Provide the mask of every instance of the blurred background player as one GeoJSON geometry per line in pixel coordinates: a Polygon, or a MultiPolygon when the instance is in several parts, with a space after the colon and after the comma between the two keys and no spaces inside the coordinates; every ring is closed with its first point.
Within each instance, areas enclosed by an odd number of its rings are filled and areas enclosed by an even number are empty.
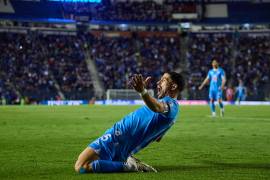
{"type": "Polygon", "coordinates": [[[158,100],[149,95],[145,88],[149,81],[150,77],[143,79],[142,75],[134,75],[132,78],[130,83],[135,90],[140,94],[145,105],[124,117],[122,120],[114,124],[113,127],[107,130],[104,135],[93,142],[80,154],[75,165],[75,170],[80,173],[88,173],[92,172],[97,173],[120,172],[127,171],[157,172],[155,169],[133,157],[132,155],[138,152],[154,141],[159,142],[164,135],[175,122],[179,110],[179,106],[176,99],[184,87],[184,80],[181,74],[173,72],[169,73],[165,73],[157,83],[158,100]]]}
{"type": "Polygon", "coordinates": [[[213,60],[212,63],[212,67],[214,67],[210,70],[209,71],[207,76],[199,87],[199,91],[200,90],[210,81],[209,93],[210,105],[212,116],[215,117],[216,115],[215,107],[215,103],[216,99],[219,103],[220,109],[220,116],[224,117],[224,106],[222,102],[222,91],[224,90],[225,82],[226,84],[226,79],[225,74],[223,69],[219,67],[217,60],[213,60]]]}
{"type": "Polygon", "coordinates": [[[239,84],[236,88],[236,98],[237,96],[236,100],[238,103],[239,105],[241,101],[245,101],[246,95],[246,91],[247,93],[246,88],[244,85],[242,80],[240,78],[239,83],[239,84]]]}

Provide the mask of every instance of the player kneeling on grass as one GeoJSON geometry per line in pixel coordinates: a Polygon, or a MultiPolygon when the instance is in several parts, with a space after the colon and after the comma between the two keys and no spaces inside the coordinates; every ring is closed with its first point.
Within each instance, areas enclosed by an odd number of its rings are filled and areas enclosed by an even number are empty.
{"type": "Polygon", "coordinates": [[[75,170],[80,173],[88,173],[92,172],[97,173],[120,172],[158,172],[154,168],[131,156],[136,153],[154,141],[160,141],[162,137],[175,122],[179,107],[176,98],[183,89],[184,85],[184,81],[182,75],[174,72],[165,73],[157,83],[158,100],[150,96],[145,88],[150,81],[150,77],[147,77],[144,81],[142,75],[134,75],[131,79],[130,83],[136,91],[140,93],[145,105],[124,117],[122,120],[113,125],[113,127],[107,130],[104,135],[93,142],[80,154],[75,164],[75,170]]]}

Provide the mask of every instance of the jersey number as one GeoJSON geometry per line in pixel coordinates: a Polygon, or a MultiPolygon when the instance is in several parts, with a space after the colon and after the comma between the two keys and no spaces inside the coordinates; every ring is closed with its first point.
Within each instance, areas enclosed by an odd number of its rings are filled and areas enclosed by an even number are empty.
{"type": "Polygon", "coordinates": [[[111,134],[106,134],[102,136],[101,139],[103,141],[107,141],[111,136],[111,134]]]}

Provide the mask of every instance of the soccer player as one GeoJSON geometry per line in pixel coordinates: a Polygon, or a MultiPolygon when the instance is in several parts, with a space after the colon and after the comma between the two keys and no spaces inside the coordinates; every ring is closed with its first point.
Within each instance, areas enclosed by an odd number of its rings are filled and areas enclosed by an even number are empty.
{"type": "Polygon", "coordinates": [[[237,100],[239,105],[240,105],[240,101],[245,101],[246,95],[246,87],[244,85],[242,80],[239,80],[239,84],[237,88],[236,86],[236,92],[237,96],[236,100],[237,100]]]}
{"type": "Polygon", "coordinates": [[[209,95],[211,112],[212,112],[212,116],[215,117],[216,115],[214,102],[217,100],[219,102],[220,110],[220,116],[224,117],[224,108],[222,100],[222,91],[224,90],[225,82],[226,84],[226,79],[224,71],[221,67],[220,69],[218,62],[215,60],[212,61],[212,67],[214,68],[209,71],[207,76],[199,87],[199,90],[201,90],[205,85],[207,83],[210,81],[209,95]]]}
{"type": "Polygon", "coordinates": [[[152,142],[155,141],[159,142],[164,135],[174,123],[179,110],[179,106],[176,99],[184,87],[184,80],[181,74],[173,72],[168,73],[164,73],[160,80],[157,83],[157,91],[158,99],[151,97],[145,89],[151,78],[147,77],[144,81],[142,75],[134,75],[130,81],[131,86],[140,94],[145,104],[145,105],[124,117],[123,119],[116,123],[109,129],[102,136],[91,143],[80,154],[75,164],[75,171],[81,173],[91,173],[126,172],[157,172],[154,168],[131,156],[144,148],[152,142]]]}

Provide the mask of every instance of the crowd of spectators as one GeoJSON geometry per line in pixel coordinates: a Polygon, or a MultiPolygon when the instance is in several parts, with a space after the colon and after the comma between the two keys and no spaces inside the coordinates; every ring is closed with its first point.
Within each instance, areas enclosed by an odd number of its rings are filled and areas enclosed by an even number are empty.
{"type": "Polygon", "coordinates": [[[68,15],[89,14],[93,20],[101,20],[124,21],[154,21],[169,22],[173,21],[173,14],[180,13],[196,13],[196,3],[181,2],[174,0],[167,0],[159,2],[153,0],[145,1],[112,1],[108,0],[98,4],[86,3],[63,3],[64,14],[68,15]]]}
{"type": "Polygon", "coordinates": [[[235,36],[235,34],[210,33],[208,34],[195,34],[189,36],[189,44],[186,56],[188,60],[189,73],[188,84],[189,99],[199,99],[207,97],[208,92],[206,87],[203,91],[198,91],[198,87],[207,75],[207,73],[211,67],[211,62],[214,58],[219,62],[221,67],[226,71],[227,87],[233,88],[237,86],[241,79],[247,89],[247,100],[263,100],[267,94],[265,86],[269,85],[270,53],[269,36],[257,36],[255,37],[242,34],[239,36],[235,36]]]}
{"type": "MultiPolygon", "coordinates": [[[[135,73],[140,73],[145,76],[152,76],[154,83],[155,78],[159,77],[164,72],[173,70],[179,62],[180,56],[180,43],[179,38],[171,37],[157,37],[153,36],[149,37],[139,37],[135,38],[129,37],[107,37],[101,36],[95,38],[93,44],[90,49],[92,58],[96,63],[100,76],[104,83],[106,89],[122,89],[129,88],[128,81],[130,76],[135,73]]],[[[153,83],[152,87],[155,86],[153,83]]]]}
{"type": "Polygon", "coordinates": [[[71,36],[59,36],[51,35],[49,36],[38,34],[0,33],[0,70],[0,98],[7,103],[16,103],[23,99],[32,103],[44,100],[59,99],[59,95],[56,88],[56,83],[58,83],[66,98],[71,99],[75,99],[79,98],[83,95],[82,91],[93,89],[89,74],[86,68],[81,46],[76,38],[71,36]]]}
{"type": "MultiPolygon", "coordinates": [[[[130,88],[128,82],[131,75],[135,73],[141,73],[145,76],[152,76],[154,82],[161,76],[163,72],[175,70],[183,57],[187,59],[187,80],[188,99],[205,99],[208,93],[206,88],[202,91],[198,91],[198,87],[206,76],[208,71],[211,67],[211,62],[214,58],[219,61],[221,67],[225,70],[227,79],[227,87],[233,88],[237,86],[240,80],[244,82],[244,85],[247,89],[247,100],[264,100],[268,95],[269,86],[270,52],[270,37],[250,34],[239,34],[236,36],[231,33],[192,33],[187,36],[188,40],[186,54],[180,54],[183,50],[180,45],[181,40],[179,36],[163,36],[155,32],[150,32],[146,33],[142,37],[142,33],[128,32],[125,36],[113,34],[109,36],[102,33],[98,35],[89,34],[77,36],[67,35],[47,35],[40,33],[8,33],[0,32],[0,97],[2,103],[19,103],[21,98],[31,102],[52,99],[58,99],[61,91],[67,99],[90,99],[93,95],[93,84],[87,66],[85,52],[88,52],[91,60],[96,64],[100,79],[103,82],[105,90],[110,89],[123,89],[130,88]]],[[[152,83],[149,88],[155,88],[156,84],[152,83]]]]}
{"type": "Polygon", "coordinates": [[[40,51],[41,44],[38,43],[33,37],[26,34],[6,33],[0,33],[0,47],[0,55],[1,79],[2,83],[1,87],[4,91],[0,92],[2,99],[6,99],[7,103],[13,103],[18,102],[21,97],[27,97],[28,100],[37,99],[50,99],[50,97],[56,95],[56,90],[54,86],[54,83],[50,77],[48,71],[48,67],[40,51]]]}
{"type": "Polygon", "coordinates": [[[84,48],[85,43],[80,37],[76,36],[63,36],[49,35],[51,36],[43,35],[39,35],[39,41],[42,46],[44,54],[47,59],[47,63],[55,79],[58,83],[61,89],[61,90],[68,99],[90,99],[93,94],[93,86],[87,66],[85,59],[84,48]]]}
{"type": "Polygon", "coordinates": [[[244,83],[247,89],[248,96],[250,100],[257,100],[255,99],[263,100],[267,94],[269,89],[265,86],[269,85],[270,81],[269,77],[270,73],[270,36],[241,36],[239,39],[236,47],[237,51],[235,62],[235,66],[234,68],[233,75],[234,85],[239,82],[235,81],[241,79],[244,83]]]}

